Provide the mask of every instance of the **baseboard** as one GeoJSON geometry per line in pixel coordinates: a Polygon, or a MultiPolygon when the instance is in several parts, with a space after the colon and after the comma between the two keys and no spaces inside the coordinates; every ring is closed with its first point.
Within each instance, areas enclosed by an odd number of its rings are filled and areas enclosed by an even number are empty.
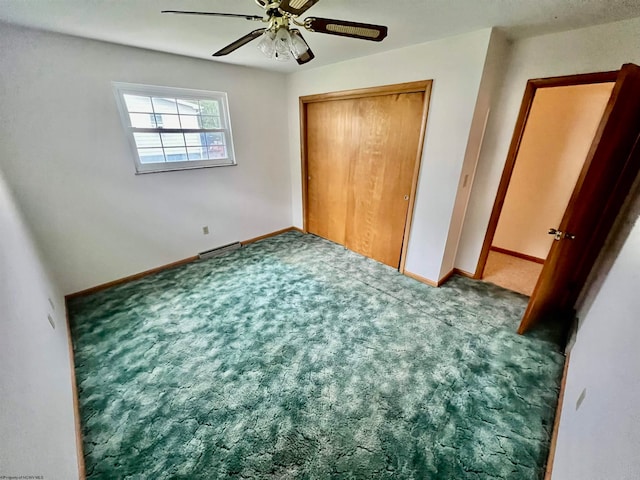
{"type": "Polygon", "coordinates": [[[197,255],[148,270],[106,283],[95,286],[81,291],[66,295],[65,298],[67,300],[96,293],[118,285],[126,283],[143,278],[147,276],[190,263],[198,259],[197,255]]]}
{"type": "Polygon", "coordinates": [[[433,287],[437,287],[438,286],[437,282],[431,280],[421,276],[405,270],[403,274],[408,277],[433,287]]]}
{"type": "Polygon", "coordinates": [[[450,271],[437,282],[437,285],[440,286],[447,282],[456,272],[455,269],[453,269],[450,271]]]}
{"type": "Polygon", "coordinates": [[[469,278],[474,279],[476,278],[474,273],[468,272],[460,269],[454,268],[453,270],[453,274],[456,274],[465,277],[469,278]]]}
{"type": "Polygon", "coordinates": [[[566,355],[559,395],[558,403],[555,416],[550,447],[544,480],[551,480],[556,448],[557,444],[557,440],[563,404],[570,357],[570,353],[566,355]]]}
{"type": "MultiPolygon", "coordinates": [[[[150,275],[154,274],[199,260],[199,256],[193,256],[151,269],[96,286],[80,291],[66,295],[65,298],[67,300],[96,293],[113,287],[119,285],[140,279],[150,275]]],[[[290,227],[247,240],[240,242],[243,247],[252,243],[291,231],[304,232],[300,229],[296,227],[290,227]]]]}
{"type": "Polygon", "coordinates": [[[545,259],[540,258],[528,255],[499,247],[491,246],[489,250],[493,251],[529,261],[541,264],[545,264],[545,259]]]}
{"type": "Polygon", "coordinates": [[[288,232],[293,231],[304,233],[300,228],[291,226],[293,227],[290,227],[273,232],[264,235],[240,242],[242,246],[244,246],[269,238],[288,232]]]}
{"type": "Polygon", "coordinates": [[[83,442],[80,415],[78,397],[77,384],[75,372],[75,359],[72,340],[70,323],[67,305],[65,300],[65,307],[66,329],[68,345],[71,379],[73,409],[75,429],[78,475],[79,480],[85,480],[86,476],[86,470],[83,449],[83,442]]]}
{"type": "Polygon", "coordinates": [[[403,273],[404,275],[420,282],[428,285],[434,287],[438,287],[440,286],[450,279],[450,277],[456,273],[454,269],[439,280],[435,281],[428,279],[417,274],[405,270],[403,273]]]}

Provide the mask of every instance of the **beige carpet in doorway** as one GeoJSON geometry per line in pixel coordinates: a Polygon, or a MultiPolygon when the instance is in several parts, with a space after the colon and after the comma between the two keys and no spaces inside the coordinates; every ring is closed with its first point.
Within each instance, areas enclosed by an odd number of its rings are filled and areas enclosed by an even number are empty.
{"type": "Polygon", "coordinates": [[[537,263],[502,253],[490,251],[484,274],[483,280],[513,291],[529,296],[531,295],[536,284],[538,278],[542,269],[542,265],[537,263]]]}

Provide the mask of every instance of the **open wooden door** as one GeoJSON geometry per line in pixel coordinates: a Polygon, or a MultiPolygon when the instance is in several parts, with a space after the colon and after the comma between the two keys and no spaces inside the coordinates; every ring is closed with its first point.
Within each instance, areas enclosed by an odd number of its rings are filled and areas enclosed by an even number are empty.
{"type": "Polygon", "coordinates": [[[523,333],[536,323],[550,314],[565,313],[572,309],[627,195],[640,169],[640,67],[632,64],[625,64],[620,71],[610,99],[560,226],[550,225],[556,240],[550,251],[517,332],[523,333]]]}

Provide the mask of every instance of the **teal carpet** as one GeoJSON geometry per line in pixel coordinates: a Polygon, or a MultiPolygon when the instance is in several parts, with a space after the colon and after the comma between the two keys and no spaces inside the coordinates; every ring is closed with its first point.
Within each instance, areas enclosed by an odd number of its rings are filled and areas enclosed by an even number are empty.
{"type": "Polygon", "coordinates": [[[317,237],[290,232],[217,258],[181,267],[69,302],[87,474],[88,479],[518,479],[539,479],[543,477],[564,359],[553,331],[539,330],[525,337],[514,334],[527,298],[492,285],[456,276],[438,290],[412,280],[387,267],[317,237]]]}

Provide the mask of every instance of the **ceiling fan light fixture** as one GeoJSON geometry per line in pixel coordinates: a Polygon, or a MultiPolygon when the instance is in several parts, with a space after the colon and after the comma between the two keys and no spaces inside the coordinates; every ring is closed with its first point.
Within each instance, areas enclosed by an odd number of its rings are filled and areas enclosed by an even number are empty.
{"type": "Polygon", "coordinates": [[[292,46],[291,36],[287,27],[280,27],[276,33],[275,38],[275,56],[277,60],[283,61],[287,61],[291,58],[292,46]]]}
{"type": "Polygon", "coordinates": [[[296,60],[299,65],[303,65],[309,62],[315,58],[314,54],[299,30],[295,29],[291,29],[290,31],[292,47],[292,54],[296,60]]]}
{"type": "Polygon", "coordinates": [[[295,59],[299,58],[308,52],[309,46],[302,37],[298,29],[290,29],[291,47],[291,51],[295,59]]]}
{"type": "Polygon", "coordinates": [[[270,30],[266,30],[263,34],[257,46],[260,51],[268,58],[273,58],[276,52],[275,33],[270,30]]]}

